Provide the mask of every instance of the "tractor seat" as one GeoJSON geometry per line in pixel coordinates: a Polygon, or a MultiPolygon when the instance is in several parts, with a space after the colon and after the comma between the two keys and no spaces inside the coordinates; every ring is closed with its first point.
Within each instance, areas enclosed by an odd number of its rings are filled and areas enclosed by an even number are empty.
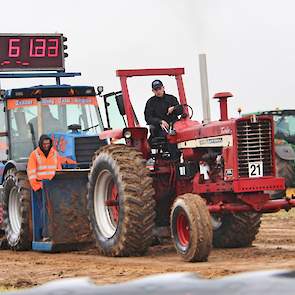
{"type": "Polygon", "coordinates": [[[164,137],[154,137],[149,140],[150,147],[153,148],[161,148],[166,145],[167,145],[167,139],[164,137]]]}

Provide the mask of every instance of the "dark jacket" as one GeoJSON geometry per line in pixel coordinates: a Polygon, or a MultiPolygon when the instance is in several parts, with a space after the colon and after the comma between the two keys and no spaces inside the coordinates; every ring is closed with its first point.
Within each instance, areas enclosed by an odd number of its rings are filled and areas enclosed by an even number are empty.
{"type": "Polygon", "coordinates": [[[173,96],[165,93],[163,97],[160,97],[154,96],[149,99],[146,104],[144,113],[147,124],[157,126],[162,122],[160,121],[164,120],[168,123],[174,122],[177,120],[177,116],[182,114],[182,108],[179,104],[176,97],[173,96]],[[179,106],[172,114],[168,115],[167,116],[168,108],[172,106],[179,106]]]}

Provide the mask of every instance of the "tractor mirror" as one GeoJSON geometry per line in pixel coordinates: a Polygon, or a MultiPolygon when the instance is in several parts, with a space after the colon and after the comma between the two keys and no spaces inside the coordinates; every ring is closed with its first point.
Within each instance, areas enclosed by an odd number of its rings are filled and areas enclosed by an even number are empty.
{"type": "Polygon", "coordinates": [[[101,95],[104,90],[103,86],[98,86],[97,88],[97,92],[99,96],[101,95]]]}
{"type": "Polygon", "coordinates": [[[116,96],[116,102],[120,113],[123,117],[126,114],[125,111],[124,105],[123,98],[122,94],[116,96]]]}

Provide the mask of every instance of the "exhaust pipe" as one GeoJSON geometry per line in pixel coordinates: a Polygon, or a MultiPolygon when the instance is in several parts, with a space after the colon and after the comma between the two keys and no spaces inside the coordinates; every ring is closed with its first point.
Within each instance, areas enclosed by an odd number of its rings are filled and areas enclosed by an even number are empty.
{"type": "Polygon", "coordinates": [[[203,123],[206,124],[210,122],[211,121],[211,117],[209,99],[208,80],[207,73],[206,54],[199,54],[199,65],[200,75],[201,87],[202,101],[203,119],[203,123]]]}
{"type": "Polygon", "coordinates": [[[229,97],[233,97],[233,95],[229,92],[222,92],[220,93],[216,93],[213,98],[215,99],[219,99],[220,105],[220,121],[224,121],[228,120],[228,113],[227,100],[229,97]]]}

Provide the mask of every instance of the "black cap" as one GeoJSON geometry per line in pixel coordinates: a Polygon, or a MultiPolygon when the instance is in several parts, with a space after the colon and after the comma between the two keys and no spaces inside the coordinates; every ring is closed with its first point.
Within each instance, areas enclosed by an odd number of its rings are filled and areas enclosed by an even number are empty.
{"type": "Polygon", "coordinates": [[[152,83],[152,89],[155,90],[156,90],[162,87],[163,85],[163,83],[159,80],[154,80],[152,83]]]}

